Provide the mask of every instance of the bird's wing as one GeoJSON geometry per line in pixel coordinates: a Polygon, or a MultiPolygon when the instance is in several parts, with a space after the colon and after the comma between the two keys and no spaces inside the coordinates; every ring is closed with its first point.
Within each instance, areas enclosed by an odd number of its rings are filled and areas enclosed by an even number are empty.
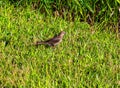
{"type": "Polygon", "coordinates": [[[61,39],[59,37],[55,37],[51,39],[50,39],[44,42],[55,43],[56,43],[60,41],[61,39]]]}

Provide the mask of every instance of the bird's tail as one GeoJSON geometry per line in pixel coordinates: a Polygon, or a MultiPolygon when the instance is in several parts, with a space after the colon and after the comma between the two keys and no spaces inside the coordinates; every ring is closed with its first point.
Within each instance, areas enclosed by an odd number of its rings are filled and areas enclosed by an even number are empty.
{"type": "Polygon", "coordinates": [[[35,45],[47,44],[45,43],[47,42],[41,41],[37,41],[35,45]]]}

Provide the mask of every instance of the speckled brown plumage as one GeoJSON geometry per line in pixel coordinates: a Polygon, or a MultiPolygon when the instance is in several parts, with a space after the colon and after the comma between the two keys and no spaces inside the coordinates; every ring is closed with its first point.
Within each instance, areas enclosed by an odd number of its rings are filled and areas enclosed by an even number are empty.
{"type": "Polygon", "coordinates": [[[50,46],[55,46],[59,44],[62,40],[63,37],[65,33],[64,31],[61,31],[58,36],[56,36],[48,40],[44,41],[37,41],[35,45],[39,45],[44,44],[50,46]]]}

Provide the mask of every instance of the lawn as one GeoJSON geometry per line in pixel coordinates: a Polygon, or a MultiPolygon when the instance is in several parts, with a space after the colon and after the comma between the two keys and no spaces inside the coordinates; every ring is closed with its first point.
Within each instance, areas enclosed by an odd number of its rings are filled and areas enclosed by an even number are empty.
{"type": "Polygon", "coordinates": [[[22,88],[60,88],[82,88],[86,87],[91,88],[111,88],[111,87],[115,88],[120,87],[120,41],[118,37],[117,38],[115,33],[109,31],[103,30],[97,27],[97,24],[91,27],[90,25],[85,22],[80,22],[76,20],[75,22],[69,22],[65,20],[58,17],[55,18],[51,16],[46,16],[38,11],[34,10],[29,7],[20,7],[15,8],[14,5],[6,4],[0,7],[0,87],[9,88],[15,87],[22,88]],[[58,34],[62,30],[66,32],[62,42],[58,46],[54,47],[47,47],[43,45],[39,45],[37,48],[34,44],[37,40],[45,40],[54,36],[58,34]]]}

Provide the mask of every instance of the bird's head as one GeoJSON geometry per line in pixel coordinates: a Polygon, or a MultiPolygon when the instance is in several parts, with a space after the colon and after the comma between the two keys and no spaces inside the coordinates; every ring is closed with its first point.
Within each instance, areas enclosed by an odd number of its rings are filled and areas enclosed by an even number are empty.
{"type": "Polygon", "coordinates": [[[62,37],[64,36],[65,32],[63,31],[61,31],[59,35],[62,37]]]}

